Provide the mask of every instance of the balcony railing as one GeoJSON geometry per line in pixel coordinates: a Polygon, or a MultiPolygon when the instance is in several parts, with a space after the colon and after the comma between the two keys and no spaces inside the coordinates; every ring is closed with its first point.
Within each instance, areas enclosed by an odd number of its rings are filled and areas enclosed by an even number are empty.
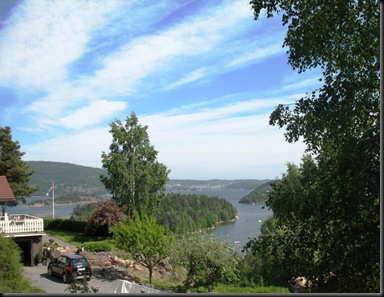
{"type": "Polygon", "coordinates": [[[27,233],[44,232],[44,224],[43,219],[33,216],[22,214],[11,214],[13,215],[0,216],[0,231],[6,234],[21,233],[27,233]]]}

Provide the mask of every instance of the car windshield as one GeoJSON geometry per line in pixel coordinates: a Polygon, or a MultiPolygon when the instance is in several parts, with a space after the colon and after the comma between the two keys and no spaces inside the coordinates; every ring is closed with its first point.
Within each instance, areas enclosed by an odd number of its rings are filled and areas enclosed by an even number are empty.
{"type": "Polygon", "coordinates": [[[84,258],[80,258],[78,259],[74,259],[73,261],[73,265],[83,265],[83,266],[87,265],[87,260],[84,258]]]}

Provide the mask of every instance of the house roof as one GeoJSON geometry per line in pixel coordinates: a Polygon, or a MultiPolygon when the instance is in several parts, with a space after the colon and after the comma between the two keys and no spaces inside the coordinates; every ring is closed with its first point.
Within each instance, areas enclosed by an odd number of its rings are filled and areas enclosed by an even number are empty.
{"type": "Polygon", "coordinates": [[[6,177],[7,176],[0,176],[0,202],[13,201],[15,200],[15,197],[13,192],[10,186],[6,177]]]}

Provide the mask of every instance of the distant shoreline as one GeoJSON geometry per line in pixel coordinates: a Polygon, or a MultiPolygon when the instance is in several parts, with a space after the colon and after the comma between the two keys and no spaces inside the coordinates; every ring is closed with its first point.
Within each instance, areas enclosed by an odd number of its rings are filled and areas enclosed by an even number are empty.
{"type": "MultiPolygon", "coordinates": [[[[83,202],[79,202],[63,203],[56,203],[53,205],[58,206],[64,206],[78,204],[80,204],[95,203],[99,201],[81,201],[83,202]]],[[[36,203],[37,204],[25,205],[28,208],[35,208],[42,207],[53,206],[52,204],[36,203]]]]}

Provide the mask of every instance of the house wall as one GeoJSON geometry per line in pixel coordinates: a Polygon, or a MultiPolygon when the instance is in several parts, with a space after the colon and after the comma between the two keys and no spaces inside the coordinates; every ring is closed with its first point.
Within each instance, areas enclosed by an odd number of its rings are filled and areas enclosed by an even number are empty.
{"type": "Polygon", "coordinates": [[[37,235],[39,236],[29,236],[15,237],[13,238],[15,242],[19,245],[23,252],[21,262],[26,266],[34,266],[36,265],[35,261],[37,253],[42,251],[42,235],[37,235]]]}

